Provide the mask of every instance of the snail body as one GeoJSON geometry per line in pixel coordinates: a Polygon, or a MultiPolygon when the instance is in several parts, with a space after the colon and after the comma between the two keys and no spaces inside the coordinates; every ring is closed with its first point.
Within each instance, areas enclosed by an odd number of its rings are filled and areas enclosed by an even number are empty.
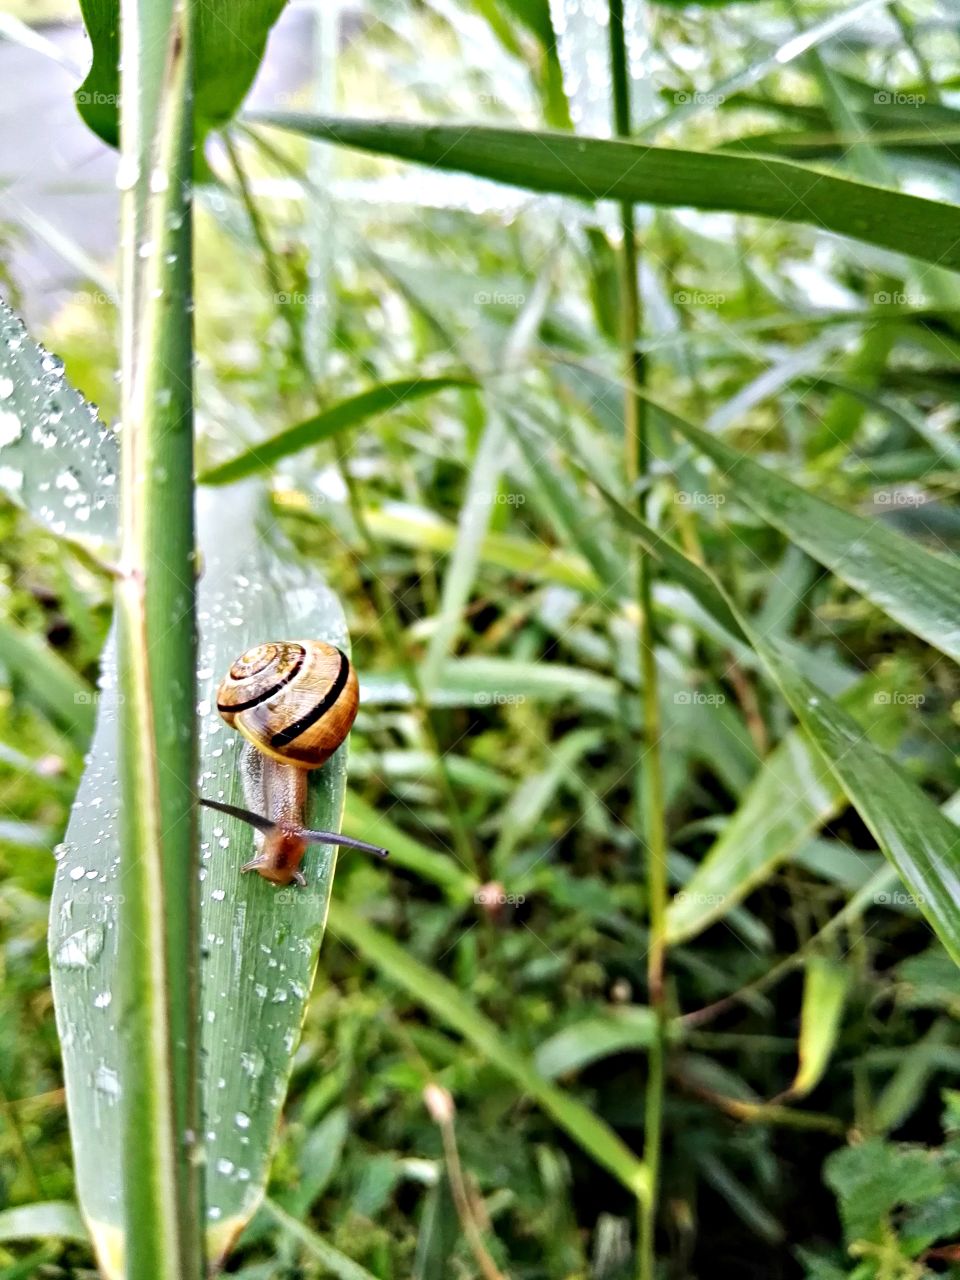
{"type": "Polygon", "coordinates": [[[309,771],[322,767],[345,740],[357,714],[359,693],[356,673],[344,652],[320,640],[265,642],[246,651],[231,666],[217,691],[217,708],[224,721],[246,739],[242,764],[246,794],[258,812],[202,798],[201,804],[241,819],[256,828],[257,856],[242,867],[280,885],[306,883],[299,866],[310,843],[327,843],[361,848],[385,857],[385,849],[335,833],[308,829],[303,824],[309,771]]]}

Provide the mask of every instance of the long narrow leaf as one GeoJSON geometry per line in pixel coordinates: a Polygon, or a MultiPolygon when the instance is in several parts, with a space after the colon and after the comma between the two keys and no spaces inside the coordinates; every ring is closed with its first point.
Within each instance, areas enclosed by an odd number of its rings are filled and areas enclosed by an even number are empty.
{"type": "Polygon", "coordinates": [[[700,153],[555,133],[501,129],[469,124],[451,125],[316,116],[293,113],[259,113],[252,121],[297,132],[314,138],[405,159],[443,170],[459,171],[521,187],[590,199],[615,199],[647,204],[724,210],[807,224],[952,268],[960,267],[960,215],[952,206],[811,170],[783,161],[717,153],[700,153]]]}
{"type": "Polygon", "coordinates": [[[344,400],[314,416],[252,447],[243,453],[203,473],[199,478],[202,483],[217,485],[225,484],[269,469],[279,460],[330,438],[377,415],[443,389],[476,385],[472,380],[461,376],[399,380],[382,384],[344,400]]]}
{"type": "Polygon", "coordinates": [[[960,568],[885,526],[836,507],[797,486],[676,415],[657,401],[655,406],[682,435],[717,464],[746,503],[844,581],[901,624],[953,658],[960,661],[960,568]]]}
{"type": "Polygon", "coordinates": [[[802,725],[829,765],[880,846],[914,896],[917,905],[956,961],[960,964],[960,828],[954,825],[891,759],[871,745],[851,716],[797,671],[777,643],[754,636],[754,645],[802,725]]]}

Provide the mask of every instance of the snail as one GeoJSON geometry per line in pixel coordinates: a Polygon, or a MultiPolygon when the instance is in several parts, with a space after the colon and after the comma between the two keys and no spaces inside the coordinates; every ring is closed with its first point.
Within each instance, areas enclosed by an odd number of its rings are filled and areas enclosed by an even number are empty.
{"type": "Polygon", "coordinates": [[[303,826],[308,770],[320,768],[346,739],[357,713],[359,694],[357,676],[348,658],[339,649],[319,640],[268,642],[249,649],[235,661],[217,690],[217,708],[223,720],[247,739],[241,764],[248,802],[257,806],[255,811],[201,797],[199,803],[247,822],[256,830],[257,855],[242,867],[242,872],[255,871],[277,885],[307,884],[299,866],[310,843],[324,843],[363,849],[385,858],[386,849],[337,833],[310,829],[303,826]]]}

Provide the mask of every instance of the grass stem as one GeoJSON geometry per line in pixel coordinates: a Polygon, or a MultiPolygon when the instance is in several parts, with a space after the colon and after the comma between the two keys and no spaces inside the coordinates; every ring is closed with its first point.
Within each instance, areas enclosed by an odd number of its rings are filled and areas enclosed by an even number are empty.
{"type": "MultiPolygon", "coordinates": [[[[647,905],[649,930],[648,975],[649,1002],[657,1015],[657,1032],[649,1048],[645,1111],[644,1161],[650,1174],[649,1194],[639,1201],[638,1274],[641,1280],[653,1280],[655,1264],[655,1231],[662,1139],[666,1037],[666,1014],[664,984],[666,950],[667,856],[656,638],[652,607],[653,562],[641,548],[636,550],[636,585],[640,616],[639,636],[642,695],[642,725],[637,782],[637,828],[642,831],[646,855],[647,905]]],[[[639,392],[645,384],[645,361],[638,345],[642,329],[635,222],[632,202],[623,201],[620,206],[620,331],[624,382],[624,438],[626,474],[639,518],[647,522],[650,453],[647,404],[639,392]]],[[[623,0],[609,0],[609,39],[614,133],[625,139],[632,133],[629,75],[625,38],[623,0]]]]}

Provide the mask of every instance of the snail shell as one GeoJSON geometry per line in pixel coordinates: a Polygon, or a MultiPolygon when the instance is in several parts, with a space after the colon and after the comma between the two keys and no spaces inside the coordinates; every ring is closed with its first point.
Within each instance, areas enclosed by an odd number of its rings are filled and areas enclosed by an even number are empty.
{"type": "Polygon", "coordinates": [[[320,640],[268,642],[249,649],[235,661],[217,691],[217,708],[225,722],[239,731],[260,753],[274,760],[295,765],[302,769],[315,769],[323,765],[347,737],[358,711],[359,693],[356,673],[343,651],[320,640]]]}

